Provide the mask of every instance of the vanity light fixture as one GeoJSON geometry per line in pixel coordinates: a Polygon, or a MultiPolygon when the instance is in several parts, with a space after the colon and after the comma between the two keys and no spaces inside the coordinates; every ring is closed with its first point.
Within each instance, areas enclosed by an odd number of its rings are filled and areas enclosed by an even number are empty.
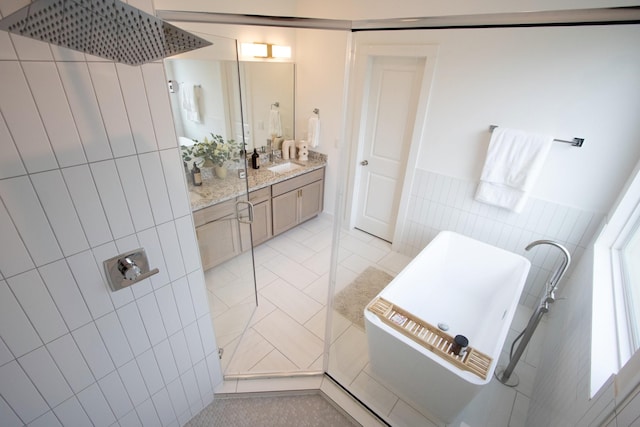
{"type": "Polygon", "coordinates": [[[241,48],[242,56],[269,59],[273,58],[276,59],[286,59],[291,58],[291,46],[278,45],[263,43],[257,43],[242,43],[241,48]]]}

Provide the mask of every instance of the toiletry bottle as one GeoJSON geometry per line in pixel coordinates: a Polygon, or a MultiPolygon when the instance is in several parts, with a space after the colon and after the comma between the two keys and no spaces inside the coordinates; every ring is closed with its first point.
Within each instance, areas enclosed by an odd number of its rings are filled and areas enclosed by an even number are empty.
{"type": "Polygon", "coordinates": [[[252,168],[255,169],[259,169],[259,157],[260,157],[257,151],[258,150],[254,148],[254,151],[252,155],[252,168]]]}
{"type": "Polygon", "coordinates": [[[191,170],[193,185],[196,186],[201,186],[202,184],[201,172],[199,168],[197,166],[195,162],[194,161],[192,172],[191,170]]]}

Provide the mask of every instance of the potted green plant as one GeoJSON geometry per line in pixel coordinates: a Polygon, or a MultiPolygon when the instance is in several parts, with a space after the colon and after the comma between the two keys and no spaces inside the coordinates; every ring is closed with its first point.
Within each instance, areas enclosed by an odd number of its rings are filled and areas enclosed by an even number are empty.
{"type": "Polygon", "coordinates": [[[240,161],[240,144],[236,143],[233,139],[226,140],[220,135],[210,133],[210,137],[205,136],[202,141],[194,140],[196,142],[191,146],[181,146],[183,161],[188,163],[192,160],[199,162],[198,166],[202,168],[213,168],[217,176],[222,179],[226,178],[227,168],[232,161],[236,163],[240,161]]]}

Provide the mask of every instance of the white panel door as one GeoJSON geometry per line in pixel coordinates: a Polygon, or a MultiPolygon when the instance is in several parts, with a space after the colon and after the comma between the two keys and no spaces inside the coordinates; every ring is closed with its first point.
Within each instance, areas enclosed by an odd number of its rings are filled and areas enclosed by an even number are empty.
{"type": "Polygon", "coordinates": [[[355,227],[385,240],[392,241],[401,193],[406,162],[412,137],[425,63],[424,58],[378,56],[371,59],[369,84],[365,91],[366,104],[364,107],[363,148],[359,157],[360,180],[355,227]]]}

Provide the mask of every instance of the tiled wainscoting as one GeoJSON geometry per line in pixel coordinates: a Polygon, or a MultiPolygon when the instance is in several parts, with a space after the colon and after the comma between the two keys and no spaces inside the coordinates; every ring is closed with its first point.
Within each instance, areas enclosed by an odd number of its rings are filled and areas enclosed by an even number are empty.
{"type": "MultiPolygon", "coordinates": [[[[565,245],[572,255],[574,266],[584,252],[586,246],[603,219],[603,215],[537,199],[530,198],[523,212],[519,214],[475,201],[474,196],[477,183],[463,180],[423,170],[416,169],[414,177],[406,220],[400,222],[403,226],[400,240],[394,243],[394,250],[413,257],[421,250],[442,230],[451,230],[516,253],[525,254],[524,248],[533,240],[550,239],[565,245]]],[[[531,250],[532,267],[520,303],[533,308],[541,296],[543,286],[555,264],[560,258],[558,250],[547,246],[539,246],[531,250]]]]}
{"type": "MultiPolygon", "coordinates": [[[[104,61],[0,31],[0,237],[0,422],[3,426],[42,425],[148,425],[181,426],[212,400],[215,383],[222,380],[182,167],[177,147],[162,62],[133,67],[104,61]],[[118,254],[144,246],[151,266],[159,268],[161,273],[114,294],[104,282],[102,261],[118,254]]],[[[29,2],[0,2],[0,11],[5,15],[29,2]]]]}

